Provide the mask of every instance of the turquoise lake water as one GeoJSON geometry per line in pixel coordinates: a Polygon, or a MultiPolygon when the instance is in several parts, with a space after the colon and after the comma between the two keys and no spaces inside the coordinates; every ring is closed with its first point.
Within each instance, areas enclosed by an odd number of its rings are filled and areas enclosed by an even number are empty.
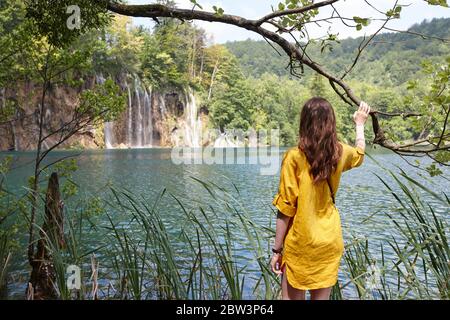
{"type": "MultiPolygon", "coordinates": [[[[78,170],[74,173],[73,178],[82,196],[103,196],[110,184],[129,190],[132,194],[148,199],[155,199],[162,190],[166,189],[167,193],[175,195],[188,206],[208,205],[212,198],[205,189],[196,179],[212,182],[229,187],[233,185],[239,192],[239,198],[246,208],[254,222],[262,226],[272,226],[275,220],[271,203],[277,191],[279,179],[279,171],[274,175],[261,175],[261,164],[249,164],[258,159],[256,149],[241,149],[247,153],[233,158],[235,163],[239,160],[247,164],[203,164],[177,165],[172,162],[170,149],[138,149],[134,150],[120,150],[86,151],[77,157],[78,170]]],[[[391,213],[398,204],[375,174],[385,177],[387,181],[392,181],[383,170],[367,155],[362,166],[344,173],[336,196],[337,206],[341,215],[344,237],[347,243],[353,237],[368,238],[376,256],[378,247],[391,236],[394,230],[385,213],[391,213]]],[[[398,172],[397,165],[415,177],[423,176],[420,181],[437,193],[448,191],[450,186],[449,181],[443,178],[429,178],[426,173],[414,169],[398,156],[390,152],[377,149],[368,149],[367,153],[388,168],[398,172]]],[[[14,157],[13,169],[6,177],[7,188],[16,195],[24,194],[26,182],[32,171],[31,165],[34,153],[30,152],[1,153],[0,158],[10,154],[14,157]]],[[[25,289],[24,282],[29,271],[23,256],[16,256],[13,260],[12,272],[14,281],[9,284],[12,297],[20,297],[25,289]]],[[[180,206],[170,197],[163,197],[159,205],[163,213],[165,222],[174,234],[180,229],[180,206]]],[[[243,246],[237,249],[241,258],[241,263],[252,265],[252,259],[248,250],[243,246]]],[[[428,201],[438,207],[438,214],[449,217],[448,208],[441,207],[437,200],[426,195],[428,201]]],[[[49,161],[75,153],[67,151],[59,151],[51,154],[49,161]]],[[[285,149],[273,149],[272,159],[278,161],[285,149]]],[[[65,204],[69,208],[76,203],[76,199],[72,199],[65,204]]],[[[89,241],[94,247],[97,239],[94,233],[89,241]]],[[[353,297],[355,293],[349,288],[345,291],[348,297],[353,297]]],[[[250,284],[245,294],[252,298],[250,284]]],[[[252,268],[248,268],[246,272],[252,273],[252,268]]],[[[346,274],[341,274],[343,280],[346,274]]],[[[444,173],[448,176],[449,170],[444,173]]]]}

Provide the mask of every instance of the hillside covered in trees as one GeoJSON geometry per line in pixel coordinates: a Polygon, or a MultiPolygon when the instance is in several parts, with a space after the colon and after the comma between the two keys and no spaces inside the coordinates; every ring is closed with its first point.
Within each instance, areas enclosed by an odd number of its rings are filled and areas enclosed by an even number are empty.
{"type": "MultiPolygon", "coordinates": [[[[372,43],[364,52],[353,72],[349,74],[349,78],[387,87],[400,85],[412,78],[421,70],[421,62],[425,59],[435,62],[441,62],[443,56],[449,55],[450,49],[448,42],[440,41],[436,38],[450,39],[450,18],[441,18],[423,22],[413,26],[408,30],[412,34],[398,33],[386,33],[377,35],[372,43]],[[426,41],[413,33],[429,35],[430,39],[426,41]]],[[[288,67],[289,61],[285,54],[278,54],[265,40],[258,41],[249,40],[245,41],[228,42],[226,46],[237,58],[245,74],[257,78],[266,73],[274,74],[280,76],[291,76],[288,67]]],[[[320,62],[325,62],[329,70],[335,74],[342,74],[347,67],[351,65],[363,38],[348,38],[332,45],[322,52],[319,47],[311,49],[309,54],[320,62]]],[[[304,70],[307,77],[312,75],[311,70],[304,70]]]]}
{"type": "MultiPolygon", "coordinates": [[[[175,87],[189,86],[196,89],[203,110],[208,110],[210,127],[222,129],[269,129],[280,128],[282,145],[295,145],[297,140],[300,108],[307,99],[313,95],[326,97],[333,103],[337,116],[340,140],[352,142],[354,132],[351,117],[354,110],[343,102],[324,79],[306,68],[300,77],[292,76],[288,67],[289,60],[284,53],[280,55],[267,42],[250,40],[210,46],[205,39],[205,31],[187,23],[180,25],[165,22],[154,30],[149,45],[141,52],[146,58],[141,66],[145,78],[150,80],[156,86],[175,87]]],[[[408,33],[387,33],[376,36],[372,43],[362,54],[352,72],[348,75],[347,80],[359,96],[369,102],[379,111],[392,112],[426,109],[426,97],[432,82],[440,68],[448,65],[450,54],[450,46],[439,38],[450,39],[450,19],[434,19],[411,27],[408,33]],[[430,35],[425,40],[416,34],[430,35]]],[[[322,51],[320,43],[309,47],[308,54],[324,64],[329,71],[341,76],[353,62],[362,39],[343,39],[322,51]]],[[[415,139],[424,134],[417,123],[420,119],[412,119],[408,122],[400,118],[393,118],[386,127],[388,136],[397,139],[415,139]]]]}
{"type": "MultiPolygon", "coordinates": [[[[7,48],[0,70],[0,85],[6,98],[0,110],[0,120],[7,124],[9,119],[36,115],[37,101],[26,96],[8,96],[7,92],[22,92],[24,83],[41,83],[36,67],[44,65],[49,53],[50,71],[58,76],[53,80],[69,88],[80,90],[90,87],[93,79],[110,78],[119,85],[125,95],[134,94],[133,100],[142,104],[155,100],[155,94],[165,97],[176,95],[182,97],[188,92],[194,92],[199,106],[193,111],[202,114],[204,128],[225,130],[238,129],[280,129],[281,145],[295,145],[297,141],[300,108],[310,96],[324,96],[331,101],[336,111],[340,138],[347,143],[353,140],[352,108],[345,104],[322,77],[314,74],[307,67],[299,78],[292,76],[287,68],[289,61],[285,55],[280,55],[265,41],[246,41],[215,45],[208,42],[206,32],[191,22],[165,19],[151,29],[133,26],[130,18],[117,16],[110,24],[84,34],[68,47],[56,49],[42,45],[42,41],[35,38],[25,17],[24,5],[19,1],[9,0],[0,6],[6,32],[0,38],[1,47],[7,48]],[[67,70],[59,70],[61,64],[73,66],[67,70]],[[16,14],[10,15],[12,9],[16,14]]],[[[362,54],[355,68],[346,79],[357,95],[371,104],[379,111],[398,112],[427,108],[424,101],[440,67],[447,65],[446,58],[450,56],[449,44],[434,38],[450,38],[450,19],[436,19],[411,27],[411,34],[383,34],[378,36],[362,54]],[[414,32],[433,36],[425,40],[418,36],[414,32]],[[420,79],[416,84],[407,79],[420,79]]],[[[345,39],[321,50],[320,43],[310,45],[307,52],[316,60],[326,62],[326,69],[340,76],[352,63],[362,39],[345,39]]],[[[416,120],[407,121],[394,117],[386,128],[396,128],[395,132],[386,132],[387,136],[400,140],[416,139],[424,133],[416,120]]],[[[186,106],[182,100],[172,103],[174,112],[152,120],[143,127],[163,128],[168,134],[176,129],[186,106]]],[[[12,145],[9,136],[14,134],[16,122],[10,122],[4,133],[4,146],[12,145]]],[[[130,126],[125,114],[125,107],[117,106],[116,115],[124,126],[130,126]]],[[[159,105],[156,111],[163,113],[162,99],[158,97],[159,105]]],[[[96,131],[103,131],[100,123],[96,131]]],[[[162,140],[159,133],[154,137],[162,140]]],[[[65,108],[59,105],[53,109],[65,108]]]]}

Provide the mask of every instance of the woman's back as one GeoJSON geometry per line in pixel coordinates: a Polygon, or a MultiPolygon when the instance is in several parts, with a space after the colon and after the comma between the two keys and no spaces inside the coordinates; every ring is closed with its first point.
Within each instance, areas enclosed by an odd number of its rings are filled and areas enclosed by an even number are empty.
{"type": "Polygon", "coordinates": [[[274,202],[279,203],[280,198],[283,202],[282,206],[291,208],[286,208],[288,216],[293,216],[293,211],[301,205],[311,211],[323,210],[332,205],[333,205],[333,197],[330,191],[330,186],[335,196],[339,186],[341,176],[343,172],[361,165],[364,159],[364,150],[358,147],[352,147],[344,143],[340,143],[343,151],[335,171],[331,175],[329,179],[320,181],[315,184],[313,182],[313,178],[310,172],[310,166],[304,152],[299,147],[294,147],[286,151],[283,157],[279,191],[274,202]]]}
{"type": "Polygon", "coordinates": [[[335,198],[343,172],[361,165],[364,159],[365,142],[364,127],[370,112],[370,107],[363,101],[354,116],[356,127],[356,148],[338,141],[335,114],[331,105],[325,98],[315,97],[306,102],[301,111],[298,146],[285,152],[281,167],[279,190],[272,203],[278,210],[273,255],[271,262],[272,270],[277,274],[283,274],[282,285],[282,294],[284,299],[305,299],[305,291],[310,290],[312,299],[328,299],[332,288],[337,282],[339,267],[344,248],[339,210],[335,206],[335,198]]]}
{"type": "Polygon", "coordinates": [[[342,153],[335,170],[328,180],[322,180],[315,183],[310,170],[310,165],[304,152],[298,147],[292,148],[285,152],[281,166],[279,191],[273,202],[281,213],[293,218],[291,226],[287,233],[284,246],[286,270],[289,281],[293,287],[306,290],[311,289],[325,288],[333,285],[336,280],[339,263],[344,248],[339,213],[333,202],[332,187],[333,195],[337,192],[341,176],[344,171],[360,166],[364,158],[364,150],[342,143],[342,153]]]}

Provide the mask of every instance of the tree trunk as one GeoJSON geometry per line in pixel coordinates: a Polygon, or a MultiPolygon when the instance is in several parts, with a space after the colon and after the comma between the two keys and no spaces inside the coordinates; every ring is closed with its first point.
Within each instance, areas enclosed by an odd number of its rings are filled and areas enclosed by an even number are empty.
{"type": "Polygon", "coordinates": [[[202,55],[200,68],[199,75],[200,79],[199,80],[200,84],[203,80],[203,76],[204,62],[205,54],[203,49],[202,51],[202,55]]]}
{"type": "Polygon", "coordinates": [[[211,76],[210,86],[208,96],[208,102],[211,99],[213,86],[216,74],[217,74],[218,70],[219,63],[219,59],[217,59],[216,63],[211,76]]]}
{"type": "Polygon", "coordinates": [[[45,220],[40,233],[40,238],[37,245],[37,251],[33,258],[32,264],[32,270],[29,283],[31,283],[27,289],[27,296],[37,300],[55,299],[58,298],[56,287],[56,277],[54,265],[52,259],[52,249],[60,249],[64,246],[63,209],[59,187],[58,177],[57,173],[52,173],[48,185],[45,207],[45,220]]]}
{"type": "MultiPolygon", "coordinates": [[[[12,151],[17,151],[16,141],[15,120],[10,120],[9,123],[11,135],[12,138],[10,146],[7,148],[12,151]]],[[[6,88],[1,89],[1,99],[2,103],[0,107],[1,109],[1,113],[3,114],[7,114],[6,99],[6,88]]],[[[13,118],[17,118],[17,108],[16,111],[13,118]]]]}

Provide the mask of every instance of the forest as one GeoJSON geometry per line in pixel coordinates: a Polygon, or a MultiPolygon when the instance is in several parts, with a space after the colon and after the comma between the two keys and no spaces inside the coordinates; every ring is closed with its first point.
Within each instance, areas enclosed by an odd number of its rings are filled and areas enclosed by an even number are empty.
{"type": "MultiPolygon", "coordinates": [[[[265,137],[261,146],[272,146],[271,159],[280,160],[284,150],[298,145],[300,113],[305,102],[314,95],[330,100],[336,115],[338,140],[352,146],[355,141],[355,125],[352,116],[361,100],[368,102],[373,108],[365,130],[368,151],[363,167],[344,177],[336,203],[342,213],[345,247],[338,283],[332,288],[331,299],[450,299],[450,275],[448,235],[449,196],[448,191],[450,76],[450,17],[422,21],[402,31],[381,27],[375,34],[364,37],[341,39],[335,34],[312,40],[301,31],[314,22],[322,7],[332,6],[339,1],[285,0],[268,10],[267,15],[257,20],[231,15],[215,5],[210,13],[197,1],[190,1],[191,8],[178,8],[175,1],[163,0],[142,6],[127,5],[126,1],[72,0],[81,8],[82,20],[70,19],[69,0],[1,0],[0,5],[0,299],[124,300],[167,299],[198,300],[279,299],[281,282],[267,267],[275,231],[276,211],[270,205],[280,177],[259,175],[259,165],[174,165],[171,151],[181,146],[194,151],[211,145],[220,150],[241,148],[216,146],[214,141],[199,141],[202,130],[218,130],[219,136],[233,130],[280,131],[280,147],[265,137]],[[214,44],[207,29],[200,28],[195,20],[232,24],[260,34],[260,39],[214,44]],[[81,269],[81,279],[76,288],[66,281],[69,274],[81,269]],[[133,17],[153,19],[152,28],[133,24],[133,17]],[[172,139],[177,132],[190,138],[179,144],[172,139]],[[287,41],[294,30],[299,38],[287,41]]],[[[332,19],[340,19],[359,31],[377,20],[357,16],[345,18],[334,8],[332,19]]],[[[378,10],[384,20],[401,19],[403,6],[392,0],[393,8],[386,12],[378,10]]],[[[447,1],[429,0],[426,4],[448,10],[447,1]]]]}
{"type": "MultiPolygon", "coordinates": [[[[280,129],[281,144],[287,146],[296,144],[300,109],[309,96],[324,96],[331,101],[336,110],[340,140],[346,142],[353,141],[351,111],[327,83],[326,79],[307,70],[296,76],[289,71],[289,59],[275,50],[263,40],[234,42],[218,45],[208,43],[207,33],[190,22],[182,23],[176,20],[164,19],[151,30],[133,26],[130,18],[116,16],[111,24],[102,29],[85,34],[70,46],[56,53],[53,68],[61,77],[56,81],[78,87],[90,77],[100,74],[115,81],[125,74],[138,75],[145,85],[165,92],[182,91],[192,87],[198,96],[202,110],[208,114],[209,127],[224,129],[280,129]],[[60,70],[58,64],[78,65],[76,70],[60,70]]],[[[377,35],[349,77],[349,81],[361,98],[374,103],[381,112],[406,112],[427,107],[419,106],[440,67],[448,69],[450,50],[448,44],[438,38],[448,38],[450,31],[450,19],[435,19],[412,26],[409,31],[434,36],[424,41],[411,34],[388,33],[377,35]]],[[[30,39],[29,24],[25,18],[24,5],[16,1],[5,1],[1,10],[6,31],[10,28],[13,32],[4,32],[0,40],[4,48],[9,47],[11,54],[20,49],[21,53],[8,59],[8,51],[3,59],[0,86],[5,90],[13,90],[27,81],[36,81],[36,64],[44,64],[46,51],[37,39],[30,39]]],[[[335,44],[328,44],[323,51],[320,43],[310,45],[311,54],[320,61],[326,61],[334,73],[345,68],[351,61],[361,39],[347,39],[335,44]]],[[[395,132],[387,132],[388,137],[405,140],[419,138],[427,129],[410,121],[406,122],[401,119],[389,119],[389,128],[396,128],[395,132]]],[[[5,121],[19,114],[26,114],[36,106],[16,105],[14,101],[5,100],[1,109],[0,118],[5,121]]],[[[125,107],[116,106],[118,113],[123,112],[125,107]]]]}

